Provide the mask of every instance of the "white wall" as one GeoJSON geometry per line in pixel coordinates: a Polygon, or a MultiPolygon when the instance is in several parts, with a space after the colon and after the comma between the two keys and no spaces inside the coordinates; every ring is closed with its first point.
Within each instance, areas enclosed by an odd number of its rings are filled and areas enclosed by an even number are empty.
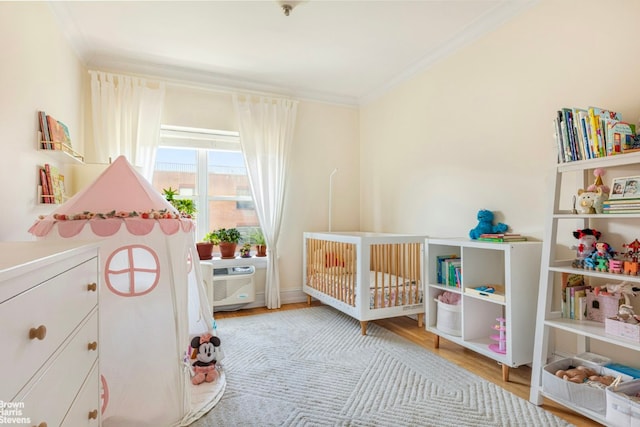
{"type": "Polygon", "coordinates": [[[602,106],[623,112],[626,119],[636,123],[640,115],[640,90],[638,45],[640,2],[633,0],[616,0],[606,7],[598,0],[543,0],[520,16],[361,109],[361,225],[364,230],[418,232],[433,236],[465,236],[476,224],[476,214],[479,209],[491,209],[516,232],[542,238],[548,193],[547,179],[555,155],[551,124],[556,110],[562,107],[602,106]]]}
{"type": "Polygon", "coordinates": [[[37,149],[36,136],[38,128],[37,111],[43,110],[69,126],[74,146],[82,150],[83,120],[81,90],[85,74],[83,67],[65,40],[45,2],[0,2],[0,39],[2,43],[2,65],[0,69],[0,128],[2,132],[0,143],[3,153],[0,157],[0,181],[2,185],[2,207],[0,215],[0,240],[33,240],[27,231],[39,214],[47,214],[52,206],[40,206],[37,202],[37,187],[39,180],[37,165],[56,161],[37,149]]]}

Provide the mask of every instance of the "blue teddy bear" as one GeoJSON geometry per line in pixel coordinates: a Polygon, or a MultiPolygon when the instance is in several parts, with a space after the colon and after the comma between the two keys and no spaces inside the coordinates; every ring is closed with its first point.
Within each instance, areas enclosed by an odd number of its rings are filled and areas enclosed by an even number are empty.
{"type": "Polygon", "coordinates": [[[494,213],[488,210],[480,210],[477,215],[477,218],[479,222],[475,228],[470,230],[469,235],[471,239],[475,239],[479,238],[481,234],[503,233],[508,230],[508,225],[502,223],[498,223],[495,225],[493,225],[494,213]]]}

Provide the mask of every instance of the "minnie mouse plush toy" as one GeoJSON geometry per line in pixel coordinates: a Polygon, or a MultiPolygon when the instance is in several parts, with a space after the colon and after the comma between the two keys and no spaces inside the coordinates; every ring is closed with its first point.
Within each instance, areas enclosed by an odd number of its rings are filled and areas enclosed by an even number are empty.
{"type": "Polygon", "coordinates": [[[191,342],[191,347],[197,350],[196,360],[192,365],[194,369],[194,375],[192,379],[192,384],[197,385],[205,382],[212,382],[217,380],[219,375],[216,366],[216,347],[220,347],[220,339],[208,333],[193,338],[191,342]]]}

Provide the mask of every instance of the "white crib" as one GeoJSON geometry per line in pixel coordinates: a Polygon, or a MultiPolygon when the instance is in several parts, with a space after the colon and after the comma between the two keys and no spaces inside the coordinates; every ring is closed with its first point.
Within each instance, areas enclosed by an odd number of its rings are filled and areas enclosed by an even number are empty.
{"type": "Polygon", "coordinates": [[[308,296],[309,304],[312,297],[360,321],[362,334],[366,335],[367,321],[409,315],[417,315],[418,325],[422,326],[424,313],[423,294],[423,255],[425,236],[396,234],[359,232],[305,232],[303,247],[303,290],[308,296]]]}

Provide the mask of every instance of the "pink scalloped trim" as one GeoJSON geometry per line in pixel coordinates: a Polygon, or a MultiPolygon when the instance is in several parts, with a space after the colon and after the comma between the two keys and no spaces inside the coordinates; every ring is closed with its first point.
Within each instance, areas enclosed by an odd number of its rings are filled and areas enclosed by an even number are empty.
{"type": "Polygon", "coordinates": [[[70,238],[79,234],[84,228],[88,224],[95,235],[102,237],[107,237],[116,234],[124,223],[129,233],[140,236],[150,234],[157,222],[164,235],[172,235],[180,231],[187,232],[191,232],[194,227],[193,221],[189,219],[176,218],[158,219],[149,220],[138,217],[129,217],[125,218],[117,217],[112,217],[104,219],[96,217],[91,219],[60,220],[45,218],[39,220],[30,227],[29,232],[38,237],[43,237],[49,234],[55,225],[57,225],[59,235],[64,238],[70,238]]]}

